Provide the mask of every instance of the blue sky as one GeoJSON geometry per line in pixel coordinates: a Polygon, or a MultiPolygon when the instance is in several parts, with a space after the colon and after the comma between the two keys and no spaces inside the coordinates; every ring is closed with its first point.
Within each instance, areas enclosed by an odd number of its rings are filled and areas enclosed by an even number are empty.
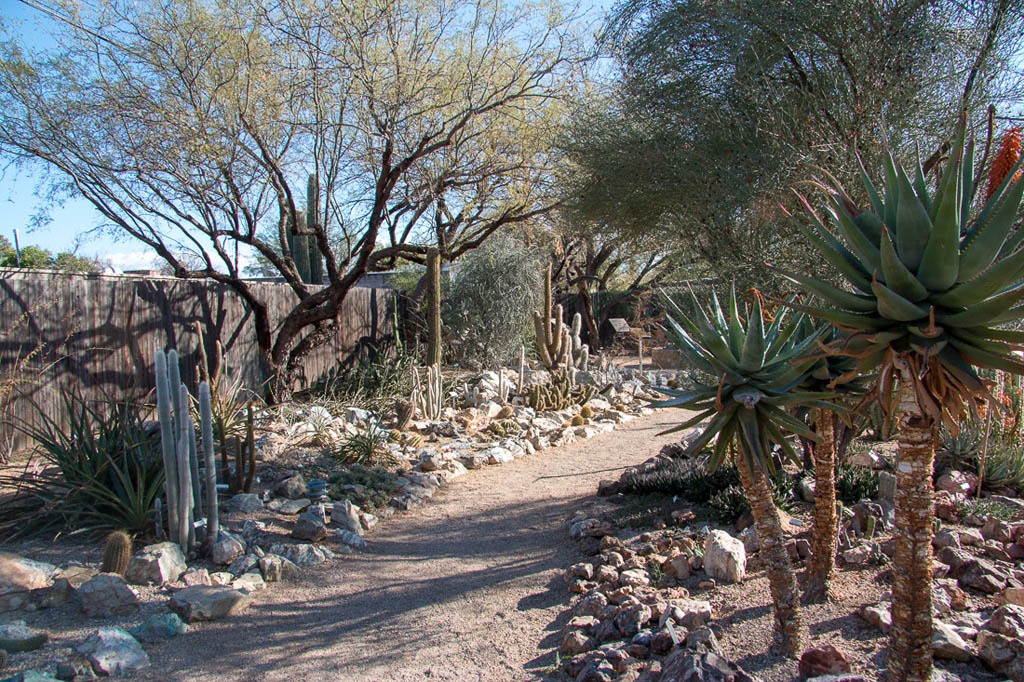
{"type": "MultiPolygon", "coordinates": [[[[57,207],[47,211],[50,223],[33,229],[34,217],[47,201],[35,193],[39,178],[17,169],[9,168],[0,175],[0,234],[12,242],[14,230],[18,230],[21,245],[36,245],[54,252],[74,250],[81,256],[97,257],[119,270],[130,269],[159,268],[164,262],[151,253],[146,245],[127,236],[117,239],[108,235],[86,235],[100,223],[100,214],[84,199],[69,199],[57,207]]],[[[53,19],[17,0],[0,0],[0,16],[6,22],[22,22],[25,34],[38,36],[44,40],[53,19]]],[[[601,13],[612,4],[613,0],[580,0],[587,13],[601,13]]],[[[40,4],[48,6],[47,0],[39,0],[40,4]]]]}

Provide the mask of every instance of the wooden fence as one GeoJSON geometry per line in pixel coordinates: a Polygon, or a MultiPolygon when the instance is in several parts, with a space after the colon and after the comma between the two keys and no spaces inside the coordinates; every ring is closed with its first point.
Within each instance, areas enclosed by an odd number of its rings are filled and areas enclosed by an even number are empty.
{"type": "MultiPolygon", "coordinates": [[[[195,322],[201,323],[206,347],[212,359],[216,341],[223,343],[225,372],[232,378],[241,373],[248,388],[258,390],[265,377],[250,319],[251,311],[228,286],[208,280],[197,281],[122,275],[71,275],[63,273],[0,269],[0,457],[9,447],[20,448],[28,443],[12,426],[20,422],[35,423],[40,411],[59,419],[63,415],[61,394],[78,388],[86,399],[107,399],[129,389],[139,396],[153,388],[154,350],[176,348],[181,356],[182,379],[194,388],[199,357],[195,322]]],[[[393,290],[356,287],[346,297],[339,332],[333,339],[308,355],[296,388],[304,388],[333,368],[353,361],[362,351],[387,353],[394,343],[394,327],[399,303],[393,290]]],[[[253,281],[251,285],[259,298],[267,303],[276,325],[298,300],[285,283],[253,281]]]]}

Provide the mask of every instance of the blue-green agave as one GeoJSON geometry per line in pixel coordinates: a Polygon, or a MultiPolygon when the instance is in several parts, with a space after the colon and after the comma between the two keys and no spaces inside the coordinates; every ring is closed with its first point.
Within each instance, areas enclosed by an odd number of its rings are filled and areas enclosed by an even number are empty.
{"type": "Polygon", "coordinates": [[[838,271],[847,285],[842,289],[804,274],[777,270],[825,303],[819,307],[794,303],[790,306],[833,323],[849,334],[831,349],[859,360],[846,376],[878,370],[876,388],[883,409],[890,405],[896,373],[903,367],[914,380],[918,400],[926,414],[956,431],[956,423],[979,396],[989,393],[975,368],[982,367],[1024,373],[1024,362],[1012,355],[1024,341],[1024,332],[1002,329],[1002,325],[1024,317],[1024,229],[1013,230],[1024,190],[1024,180],[1012,181],[1022,163],[1018,162],[999,188],[975,213],[971,211],[975,190],[973,141],[965,146],[962,129],[945,171],[934,193],[930,190],[919,161],[912,176],[887,153],[884,165],[884,184],[880,192],[861,165],[861,180],[870,205],[859,207],[836,180],[816,184],[826,191],[831,230],[799,193],[811,218],[810,225],[797,224],[817,252],[838,271]]]}
{"type": "Polygon", "coordinates": [[[692,319],[670,300],[667,332],[688,362],[703,376],[692,390],[659,389],[670,398],[653,404],[658,407],[676,407],[697,411],[696,415],[668,431],[678,431],[708,420],[700,435],[689,444],[686,455],[697,453],[714,441],[709,467],[714,468],[722,463],[731,444],[736,443],[749,468],[775,473],[771,454],[773,443],[790,459],[798,463],[800,459],[785,436],[790,432],[815,441],[815,435],[805,423],[789,412],[795,406],[835,408],[827,401],[839,395],[833,392],[809,391],[800,388],[821,359],[817,343],[820,330],[800,334],[809,328],[800,315],[788,321],[785,309],[766,326],[760,301],[756,298],[752,306],[740,305],[734,289],[729,294],[727,314],[713,293],[709,312],[694,298],[697,314],[692,319]]]}

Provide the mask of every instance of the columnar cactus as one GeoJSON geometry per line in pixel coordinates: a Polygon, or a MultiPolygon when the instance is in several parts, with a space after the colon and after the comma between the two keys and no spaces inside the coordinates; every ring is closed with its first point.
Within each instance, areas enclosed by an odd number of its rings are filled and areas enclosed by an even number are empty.
{"type": "MultiPolygon", "coordinates": [[[[165,488],[167,503],[167,523],[170,541],[178,543],[186,553],[195,546],[195,518],[202,515],[203,507],[198,462],[198,447],[194,422],[189,411],[190,397],[187,388],[181,381],[177,352],[172,350],[167,353],[156,351],[157,410],[160,427],[163,461],[165,469],[165,488]]],[[[216,471],[213,452],[213,434],[209,384],[205,381],[200,384],[200,417],[207,487],[208,537],[215,537],[218,527],[216,492],[216,471]]]]}
{"type": "Polygon", "coordinates": [[[131,555],[132,541],[130,536],[123,531],[114,531],[107,535],[104,544],[101,571],[105,573],[115,573],[123,576],[126,573],[131,555]]]}
{"type": "Polygon", "coordinates": [[[316,239],[315,231],[319,223],[319,186],[315,175],[310,175],[307,184],[307,202],[305,211],[297,211],[294,220],[289,216],[286,234],[289,248],[300,280],[308,284],[323,284],[323,257],[316,239]]]}
{"type": "Polygon", "coordinates": [[[551,270],[550,264],[546,272],[544,298],[545,302],[543,311],[534,311],[534,323],[537,349],[541,361],[548,370],[553,371],[561,367],[572,367],[579,370],[586,370],[589,359],[589,347],[581,341],[582,316],[578,313],[574,315],[571,327],[566,326],[563,320],[563,308],[561,304],[553,305],[551,270]]]}

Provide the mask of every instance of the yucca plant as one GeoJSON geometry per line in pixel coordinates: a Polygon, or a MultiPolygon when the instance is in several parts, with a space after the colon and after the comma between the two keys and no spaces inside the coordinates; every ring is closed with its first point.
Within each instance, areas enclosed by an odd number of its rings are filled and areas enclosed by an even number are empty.
{"type": "Polygon", "coordinates": [[[776,471],[772,451],[775,446],[791,460],[800,462],[786,434],[793,433],[814,441],[815,433],[787,411],[797,405],[819,407],[836,394],[797,391],[814,364],[812,356],[817,338],[813,333],[796,340],[799,319],[786,324],[784,313],[765,327],[759,298],[750,307],[740,306],[733,289],[728,300],[728,317],[713,292],[710,314],[695,300],[696,315],[692,321],[671,300],[667,331],[689,363],[705,377],[693,390],[658,389],[671,398],[653,404],[660,407],[675,407],[692,410],[698,413],[670,431],[682,430],[708,420],[697,438],[691,441],[683,457],[697,453],[714,441],[708,468],[713,470],[730,457],[734,460],[755,521],[774,601],[776,642],[786,654],[799,655],[804,635],[799,612],[799,596],[778,514],[772,498],[770,475],[776,471]]]}
{"type": "Polygon", "coordinates": [[[841,289],[799,273],[783,273],[825,302],[825,306],[792,305],[849,331],[849,336],[833,349],[858,359],[854,372],[877,371],[876,391],[883,407],[890,405],[896,390],[900,430],[895,507],[896,541],[888,679],[894,682],[931,680],[931,583],[932,479],[936,429],[940,423],[956,434],[958,420],[990,393],[975,369],[981,366],[1024,374],[1024,364],[1010,353],[1024,343],[1024,332],[1004,330],[999,325],[1022,317],[1023,307],[1024,230],[1013,230],[1024,189],[1024,180],[1011,181],[1022,163],[1017,161],[984,204],[972,212],[974,192],[974,143],[965,146],[963,126],[935,193],[930,190],[919,162],[911,175],[886,155],[883,188],[877,188],[862,167],[861,176],[870,207],[861,208],[834,179],[818,185],[826,190],[833,234],[804,199],[812,225],[799,227],[824,259],[836,267],[850,289],[841,289]]]}

